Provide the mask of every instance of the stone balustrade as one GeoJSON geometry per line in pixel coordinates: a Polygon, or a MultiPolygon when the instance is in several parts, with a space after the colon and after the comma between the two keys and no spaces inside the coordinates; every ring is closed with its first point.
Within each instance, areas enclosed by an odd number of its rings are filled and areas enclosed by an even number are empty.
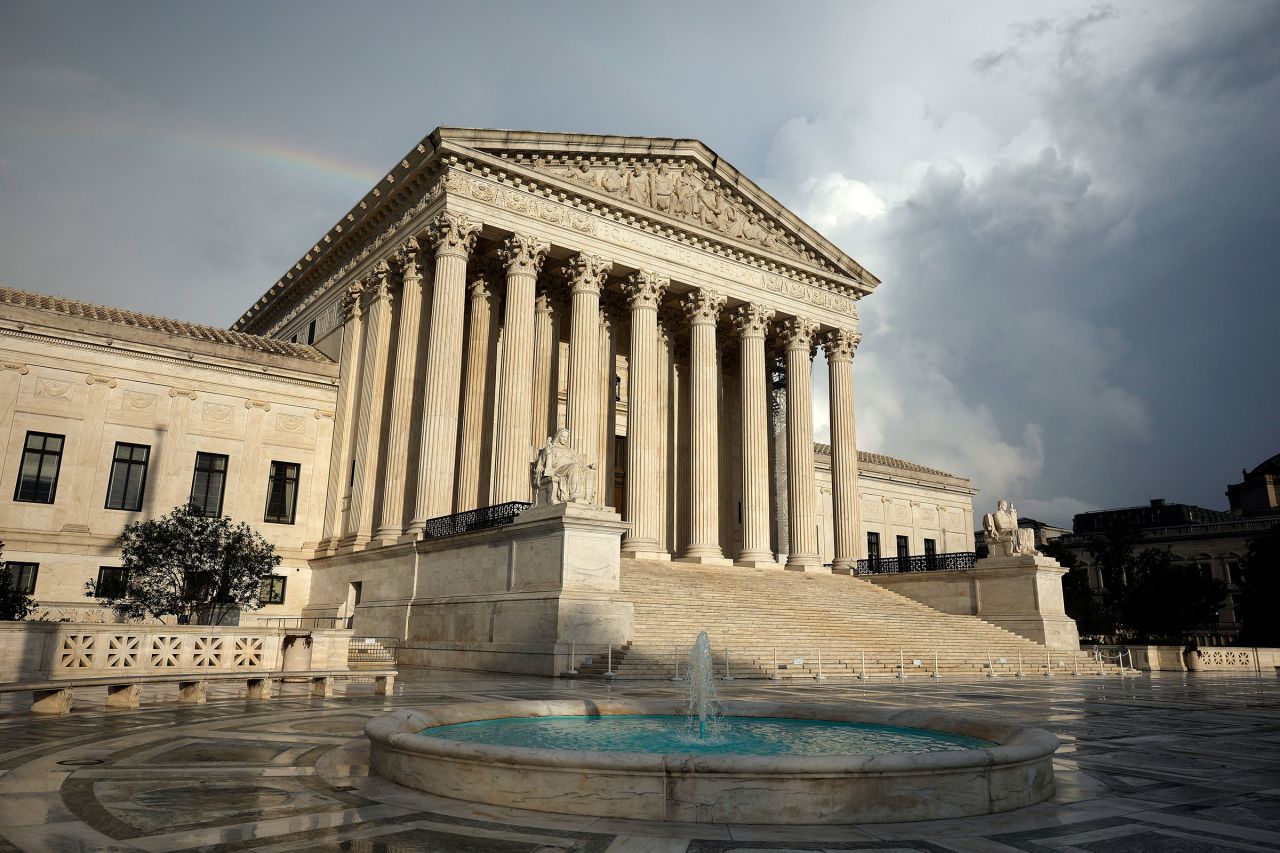
{"type": "Polygon", "coordinates": [[[350,629],[299,629],[223,626],[196,626],[25,622],[0,625],[0,682],[140,674],[147,676],[227,673],[320,668],[346,670],[350,629]]]}

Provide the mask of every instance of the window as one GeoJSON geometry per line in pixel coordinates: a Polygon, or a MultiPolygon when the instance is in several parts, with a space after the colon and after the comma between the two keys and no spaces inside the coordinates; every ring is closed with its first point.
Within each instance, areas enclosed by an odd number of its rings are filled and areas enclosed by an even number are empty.
{"type": "Polygon", "coordinates": [[[221,515],[226,472],[228,459],[226,455],[198,452],[196,458],[190,501],[207,516],[216,517],[221,515]]]}
{"type": "Polygon", "coordinates": [[[270,523],[293,524],[295,519],[300,464],[272,461],[270,468],[266,509],[264,521],[270,523]]]}
{"type": "Polygon", "coordinates": [[[1239,560],[1234,557],[1227,557],[1226,565],[1229,582],[1235,586],[1240,586],[1242,581],[1241,568],[1239,560]]]}
{"type": "Polygon", "coordinates": [[[906,560],[909,556],[909,537],[900,535],[896,537],[897,558],[906,560]]]}
{"type": "Polygon", "coordinates": [[[142,508],[149,457],[150,446],[120,442],[116,442],[106,503],[106,509],[138,511],[142,508]]]}
{"type": "Polygon", "coordinates": [[[260,591],[260,602],[265,605],[270,604],[283,604],[285,600],[285,594],[287,578],[283,576],[273,575],[262,579],[260,591]]]}
{"type": "Polygon", "coordinates": [[[24,450],[14,497],[15,501],[53,504],[55,498],[56,488],[65,436],[28,431],[26,435],[24,450]]]}
{"type": "Polygon", "coordinates": [[[868,559],[873,562],[879,560],[881,556],[880,545],[880,534],[877,532],[867,532],[867,547],[868,559]]]}
{"type": "Polygon", "coordinates": [[[10,573],[10,588],[21,594],[30,595],[34,593],[39,566],[37,563],[9,561],[3,565],[10,573]]]}
{"type": "Polygon", "coordinates": [[[924,552],[927,568],[932,569],[936,567],[936,540],[927,538],[923,540],[924,552]]]}
{"type": "Polygon", "coordinates": [[[308,323],[307,337],[306,344],[313,344],[316,337],[316,329],[317,321],[313,319],[308,323]]]}
{"type": "Polygon", "coordinates": [[[127,590],[128,576],[128,570],[120,567],[100,567],[94,595],[99,598],[116,597],[123,596],[127,590]]]}

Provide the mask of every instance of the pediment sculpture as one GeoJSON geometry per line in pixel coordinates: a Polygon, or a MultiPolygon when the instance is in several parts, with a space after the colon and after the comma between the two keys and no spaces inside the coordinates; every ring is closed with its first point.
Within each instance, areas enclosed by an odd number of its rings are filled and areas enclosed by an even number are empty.
{"type": "Polygon", "coordinates": [[[707,177],[691,162],[678,169],[667,163],[607,166],[599,169],[586,162],[569,165],[558,165],[536,157],[532,165],[536,168],[595,188],[609,194],[664,214],[687,220],[730,237],[788,257],[813,259],[810,253],[793,245],[785,232],[760,213],[733,197],[715,180],[707,177]]]}
{"type": "Polygon", "coordinates": [[[1035,544],[1035,530],[1019,527],[1017,511],[1011,501],[1000,500],[996,512],[984,514],[983,526],[990,557],[1042,556],[1035,544]]]}
{"type": "Polygon", "coordinates": [[[561,428],[557,431],[554,437],[549,437],[544,447],[540,448],[532,465],[531,477],[535,507],[565,504],[597,505],[597,466],[584,454],[571,447],[569,441],[569,430],[561,428]]]}

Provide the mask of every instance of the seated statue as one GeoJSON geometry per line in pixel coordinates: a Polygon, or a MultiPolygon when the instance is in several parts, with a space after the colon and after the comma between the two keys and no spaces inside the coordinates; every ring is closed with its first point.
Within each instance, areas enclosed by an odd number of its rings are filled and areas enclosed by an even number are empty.
{"type": "Polygon", "coordinates": [[[1035,532],[1031,529],[1019,528],[1016,509],[1010,501],[1000,500],[996,512],[983,515],[983,527],[990,556],[995,557],[1030,556],[1042,556],[1035,545],[1035,532]]]}
{"type": "Polygon", "coordinates": [[[538,452],[532,467],[532,482],[535,506],[571,503],[596,505],[596,465],[588,461],[586,456],[569,446],[569,430],[561,428],[538,452]]]}

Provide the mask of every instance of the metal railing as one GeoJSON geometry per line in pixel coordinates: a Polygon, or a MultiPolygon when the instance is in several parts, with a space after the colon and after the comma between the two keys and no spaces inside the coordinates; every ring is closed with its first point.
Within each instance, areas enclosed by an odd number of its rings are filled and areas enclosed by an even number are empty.
{"type": "Polygon", "coordinates": [[[522,511],[532,505],[528,502],[513,501],[426,520],[423,539],[433,539],[503,526],[511,524],[522,511]]]}
{"type": "Polygon", "coordinates": [[[952,571],[974,568],[976,556],[974,552],[956,552],[950,553],[927,555],[916,555],[904,557],[883,557],[858,560],[856,574],[881,574],[936,571],[952,571]]]}

